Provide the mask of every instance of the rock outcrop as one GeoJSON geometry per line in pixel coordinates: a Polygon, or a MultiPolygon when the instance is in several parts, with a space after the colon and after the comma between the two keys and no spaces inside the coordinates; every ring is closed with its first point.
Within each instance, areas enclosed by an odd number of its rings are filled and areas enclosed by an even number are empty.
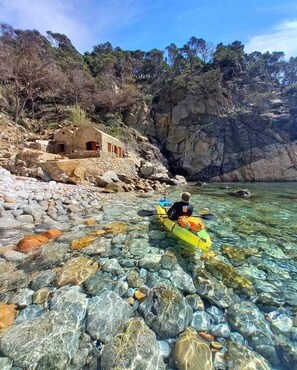
{"type": "MultiPolygon", "coordinates": [[[[229,101],[219,101],[215,99],[207,99],[189,92],[176,105],[172,105],[165,93],[161,95],[158,103],[154,104],[150,115],[142,126],[138,123],[136,127],[146,134],[152,142],[158,142],[159,147],[168,160],[170,169],[173,173],[185,175],[188,180],[235,181],[293,181],[297,179],[297,163],[296,98],[281,96],[272,84],[267,87],[274,99],[270,99],[265,108],[240,101],[237,95],[230,92],[229,101]]],[[[256,86],[252,94],[257,94],[256,86]]]]}

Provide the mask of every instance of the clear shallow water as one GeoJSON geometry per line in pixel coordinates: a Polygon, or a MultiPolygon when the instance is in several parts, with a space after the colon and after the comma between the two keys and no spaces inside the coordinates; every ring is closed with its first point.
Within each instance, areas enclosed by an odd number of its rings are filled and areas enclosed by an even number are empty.
{"type": "MultiPolygon", "coordinates": [[[[17,335],[7,336],[6,355],[15,359],[15,364],[22,358],[27,358],[32,368],[31,357],[36,359],[48,352],[55,353],[51,360],[57,361],[56,347],[49,332],[47,345],[37,348],[35,343],[43,342],[45,332],[39,329],[39,322],[55,311],[68,313],[70,321],[65,321],[65,327],[71,323],[75,317],[80,321],[84,316],[83,331],[89,324],[85,305],[100,297],[105,308],[98,307],[99,322],[110,322],[109,317],[116,317],[112,332],[115,337],[117,330],[117,320],[126,321],[115,302],[120,296],[133,308],[132,317],[143,317],[145,324],[155,332],[149,341],[143,331],[141,342],[135,341],[137,353],[143,339],[150,346],[140,358],[144,364],[138,368],[146,368],[146,354],[161,351],[167,370],[177,369],[174,362],[175,354],[181,362],[185,359],[190,363],[201,362],[201,367],[213,360],[216,369],[256,369],[267,370],[271,367],[276,370],[297,370],[297,227],[295,223],[297,183],[261,184],[230,184],[229,188],[221,184],[214,184],[203,187],[191,186],[167,189],[167,196],[173,201],[178,200],[182,191],[191,191],[196,213],[207,206],[216,217],[215,221],[205,221],[213,242],[213,250],[206,254],[192,248],[165,232],[155,216],[141,217],[139,209],[156,210],[157,201],[164,195],[156,193],[143,194],[119,193],[100,198],[100,202],[85,202],[85,196],[77,198],[85,205],[77,219],[69,221],[59,239],[44,247],[45,252],[21,264],[21,269],[36,270],[33,290],[44,288],[54,290],[54,295],[43,309],[32,303],[32,290],[21,289],[15,291],[10,289],[8,283],[18,284],[18,275],[14,276],[9,269],[2,271],[4,286],[2,297],[6,302],[27,302],[28,306],[18,310],[18,323],[10,328],[17,335]],[[55,280],[48,280],[48,274],[56,276],[56,270],[39,272],[40,266],[54,267],[63,263],[64,268],[70,262],[66,275],[71,277],[71,284],[85,279],[81,286],[59,286],[55,280]],[[240,188],[248,188],[254,195],[249,199],[235,198],[229,194],[240,188]],[[206,338],[208,351],[201,355],[198,332],[206,338]],[[21,343],[28,326],[32,335],[31,347],[21,343]],[[112,300],[100,296],[107,291],[116,294],[112,300]],[[71,249],[73,241],[81,243],[81,250],[71,249]],[[92,262],[100,263],[100,271],[94,272],[92,262]],[[64,292],[71,295],[71,306],[64,298],[64,292]],[[138,294],[145,292],[146,298],[141,302],[138,294]],[[82,222],[86,218],[93,217],[92,223],[82,222]],[[208,348],[219,351],[213,355],[208,348]],[[109,314],[101,317],[102,311],[109,314]],[[189,333],[188,326],[194,328],[189,333]],[[193,351],[187,351],[190,345],[193,351]]],[[[104,330],[94,324],[93,342],[90,338],[83,345],[79,361],[87,366],[77,368],[96,368],[87,365],[89,356],[103,368],[104,359],[117,360],[117,356],[107,354],[107,345],[99,359],[95,354],[101,346],[102,335],[111,330],[109,325],[104,325],[104,330]]],[[[17,242],[23,235],[23,231],[14,230],[6,235],[17,242]]],[[[125,350],[126,336],[119,343],[118,354],[125,350]]],[[[52,332],[59,331],[61,323],[57,322],[52,332]]],[[[133,351],[128,351],[128,355],[134,360],[133,351]]],[[[0,355],[0,363],[8,360],[0,355]]],[[[142,334],[136,329],[135,338],[142,334]]],[[[37,225],[38,232],[44,230],[37,225]]],[[[6,265],[2,258],[2,267],[6,265]]]]}
{"type": "MultiPolygon", "coordinates": [[[[284,360],[286,356],[294,362],[296,358],[297,342],[296,330],[297,322],[296,316],[297,294],[297,183],[260,183],[238,184],[213,184],[202,187],[191,185],[181,188],[171,188],[167,190],[167,199],[174,201],[179,200],[181,191],[189,191],[192,195],[192,202],[195,208],[195,215],[206,206],[216,216],[215,220],[205,221],[209,233],[213,242],[212,248],[216,253],[219,260],[234,267],[236,272],[250,281],[256,294],[248,296],[238,290],[236,292],[242,301],[250,301],[256,304],[272,331],[267,331],[265,335],[271,336],[279,361],[271,356],[270,366],[274,369],[290,369],[293,364],[284,360]],[[246,256],[244,263],[239,263],[222,252],[224,246],[233,247],[239,251],[246,251],[250,249],[252,252],[246,256]],[[249,189],[253,196],[247,199],[234,197],[230,193],[243,188],[249,189]],[[281,347],[277,338],[285,338],[286,345],[281,347]]],[[[266,343],[257,340],[253,341],[248,335],[243,335],[247,341],[244,343],[270,361],[269,354],[264,347],[266,343]]],[[[163,197],[159,195],[149,199],[143,199],[136,207],[155,209],[156,200],[163,197]]],[[[157,227],[153,217],[151,221],[152,229],[157,227]]],[[[247,314],[245,320],[251,320],[251,326],[254,319],[247,314]]],[[[175,247],[182,247],[182,242],[176,241],[175,247]]],[[[231,328],[232,333],[238,330],[231,328]]],[[[170,235],[168,240],[172,242],[170,235]]],[[[217,270],[214,270],[217,278],[217,270]]]]}
{"type": "MultiPolygon", "coordinates": [[[[252,184],[210,185],[203,187],[189,186],[185,189],[191,192],[192,196],[192,201],[197,211],[202,208],[206,207],[210,209],[210,212],[217,216],[216,221],[208,222],[210,232],[213,242],[213,248],[217,249],[222,242],[228,242],[243,246],[255,246],[259,243],[266,243],[270,246],[276,245],[284,249],[291,247],[297,249],[297,183],[250,183],[252,184]],[[230,195],[234,190],[248,188],[252,193],[252,197],[248,199],[237,198],[230,195]],[[227,189],[223,188],[225,185],[227,189]]],[[[178,197],[179,191],[174,190],[167,193],[168,197],[173,199],[178,197]]]]}

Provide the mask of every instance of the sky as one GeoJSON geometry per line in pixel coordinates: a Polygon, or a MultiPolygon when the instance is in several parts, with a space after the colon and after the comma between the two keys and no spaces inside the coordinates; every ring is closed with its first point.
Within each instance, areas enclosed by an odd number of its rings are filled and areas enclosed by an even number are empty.
{"type": "Polygon", "coordinates": [[[180,48],[193,36],[204,39],[215,45],[220,42],[227,44],[237,40],[245,44],[245,52],[260,51],[284,51],[287,58],[297,55],[297,0],[0,0],[0,22],[8,23],[15,28],[28,29],[36,29],[44,34],[48,31],[63,33],[68,36],[74,45],[80,52],[91,51],[95,45],[109,41],[114,47],[118,46],[125,50],[141,50],[148,51],[155,48],[163,50],[173,42],[180,48]]]}

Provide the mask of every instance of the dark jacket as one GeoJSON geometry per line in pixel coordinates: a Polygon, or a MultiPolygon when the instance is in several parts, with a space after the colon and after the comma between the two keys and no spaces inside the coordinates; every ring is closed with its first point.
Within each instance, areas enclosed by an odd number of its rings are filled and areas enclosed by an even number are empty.
{"type": "Polygon", "coordinates": [[[179,220],[177,219],[181,216],[191,216],[193,212],[193,206],[189,202],[179,201],[180,202],[175,202],[172,206],[167,212],[168,215],[171,220],[179,220]]]}

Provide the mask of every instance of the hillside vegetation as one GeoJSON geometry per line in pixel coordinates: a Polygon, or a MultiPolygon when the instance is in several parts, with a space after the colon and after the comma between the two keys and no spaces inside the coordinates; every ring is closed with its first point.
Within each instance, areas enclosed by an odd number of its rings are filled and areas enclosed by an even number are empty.
{"type": "MultiPolygon", "coordinates": [[[[35,30],[19,30],[2,23],[0,30],[0,110],[11,116],[14,122],[24,126],[32,131],[41,132],[45,129],[72,123],[81,124],[89,121],[113,135],[127,141],[130,136],[126,134],[128,126],[133,127],[144,133],[154,142],[159,145],[163,153],[176,162],[176,157],[166,141],[168,132],[162,128],[162,113],[174,117],[174,109],[181,101],[194,99],[195,107],[192,111],[192,116],[187,115],[188,125],[200,125],[210,122],[220,124],[219,118],[231,118],[252,111],[258,115],[273,110],[279,114],[287,111],[294,115],[297,111],[296,99],[297,93],[297,56],[285,61],[284,52],[263,53],[255,52],[248,54],[244,52],[244,46],[239,40],[227,45],[220,43],[215,46],[200,38],[192,37],[186,44],[179,48],[173,43],[164,50],[154,49],[146,52],[141,50],[129,51],[113,46],[108,42],[96,45],[91,52],[79,53],[66,35],[49,31],[45,37],[35,30]],[[198,112],[201,118],[193,117],[198,112]]],[[[173,125],[171,118],[165,117],[166,124],[173,125]]],[[[206,174],[205,178],[210,178],[212,174],[206,174]]],[[[215,172],[220,175],[221,169],[215,172]]]]}

